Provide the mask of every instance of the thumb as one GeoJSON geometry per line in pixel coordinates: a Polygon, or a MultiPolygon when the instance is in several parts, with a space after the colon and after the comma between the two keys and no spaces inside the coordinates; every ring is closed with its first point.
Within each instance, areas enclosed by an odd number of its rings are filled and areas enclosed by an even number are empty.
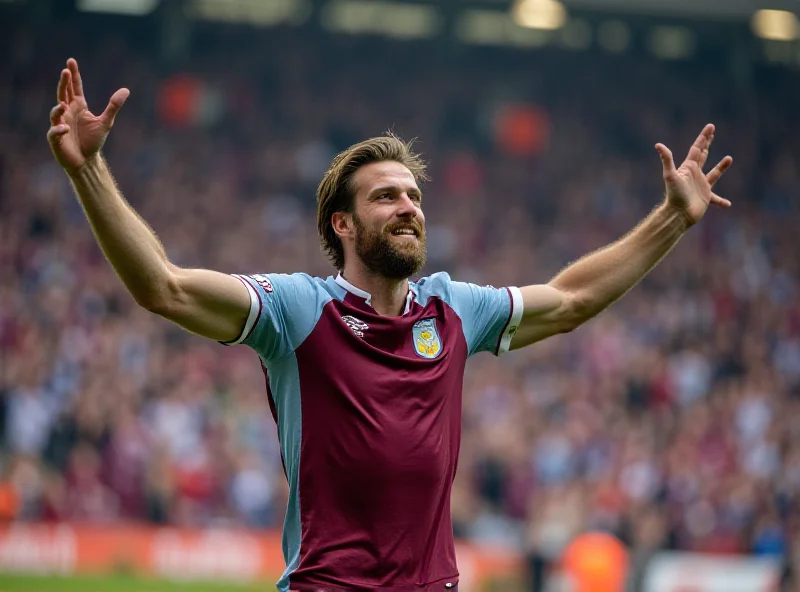
{"type": "Polygon", "coordinates": [[[131,92],[126,88],[121,88],[114,93],[110,99],[109,104],[101,115],[100,118],[107,129],[109,129],[113,126],[115,118],[118,112],[124,104],[131,92]]]}
{"type": "Polygon", "coordinates": [[[655,147],[661,158],[663,167],[664,176],[665,178],[675,172],[675,167],[672,153],[665,145],[658,143],[655,147]]]}

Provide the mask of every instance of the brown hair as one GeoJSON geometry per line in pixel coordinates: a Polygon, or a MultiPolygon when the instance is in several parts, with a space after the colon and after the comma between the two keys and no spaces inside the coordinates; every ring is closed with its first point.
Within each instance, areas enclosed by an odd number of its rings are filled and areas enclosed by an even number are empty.
{"type": "Polygon", "coordinates": [[[427,181],[426,164],[417,153],[412,151],[413,140],[407,143],[389,131],[383,136],[369,139],[354,145],[339,154],[333,159],[329,168],[323,177],[317,189],[317,218],[322,247],[338,271],[344,268],[344,251],[341,241],[334,231],[332,223],[332,214],[339,211],[353,212],[356,188],[353,183],[353,175],[362,166],[376,162],[387,161],[396,161],[407,167],[417,182],[427,181]]]}

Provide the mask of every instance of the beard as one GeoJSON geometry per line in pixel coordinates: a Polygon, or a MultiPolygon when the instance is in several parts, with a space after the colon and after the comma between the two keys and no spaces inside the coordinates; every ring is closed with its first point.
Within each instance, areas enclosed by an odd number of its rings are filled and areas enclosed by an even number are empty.
{"type": "Polygon", "coordinates": [[[353,217],[354,224],[357,231],[355,242],[356,254],[370,271],[378,275],[395,280],[407,279],[421,270],[426,261],[427,254],[425,232],[419,223],[415,220],[388,225],[383,231],[374,231],[366,227],[354,212],[353,217]],[[417,241],[403,241],[402,245],[395,244],[392,239],[392,231],[398,228],[406,228],[413,227],[417,232],[417,241]]]}

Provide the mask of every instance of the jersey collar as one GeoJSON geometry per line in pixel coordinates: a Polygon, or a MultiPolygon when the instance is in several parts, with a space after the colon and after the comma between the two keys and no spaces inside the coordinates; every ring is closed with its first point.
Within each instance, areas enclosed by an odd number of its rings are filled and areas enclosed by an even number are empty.
{"type": "MultiPolygon", "coordinates": [[[[334,281],[341,287],[351,294],[364,299],[365,303],[371,307],[371,294],[353,285],[344,278],[341,273],[336,276],[334,281]]],[[[408,281],[409,289],[406,299],[405,307],[403,315],[407,314],[411,310],[411,305],[416,295],[416,287],[413,283],[408,281]]]]}

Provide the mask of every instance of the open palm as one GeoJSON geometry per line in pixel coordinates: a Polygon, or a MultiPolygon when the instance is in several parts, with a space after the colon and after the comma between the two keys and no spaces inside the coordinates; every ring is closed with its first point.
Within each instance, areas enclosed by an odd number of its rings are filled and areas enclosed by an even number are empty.
{"type": "Polygon", "coordinates": [[[663,163],[663,177],[665,183],[668,203],[684,214],[690,226],[698,222],[711,204],[722,207],[730,207],[731,202],[719,196],[712,191],[714,185],[728,169],[733,161],[732,157],[726,156],[707,174],[703,172],[703,167],[706,163],[714,136],[715,128],[713,124],[708,124],[694,142],[684,162],[676,170],[671,151],[664,144],[655,145],[663,163]]]}
{"type": "Polygon", "coordinates": [[[108,105],[101,115],[97,116],[89,111],[84,95],[82,83],[76,60],[70,58],[67,62],[67,67],[61,73],[57,91],[58,104],[51,110],[50,117],[51,126],[47,135],[53,154],[61,166],[69,173],[77,172],[85,165],[86,161],[99,152],[103,145],[117,113],[129,95],[128,89],[119,89],[112,96],[108,105]]]}

